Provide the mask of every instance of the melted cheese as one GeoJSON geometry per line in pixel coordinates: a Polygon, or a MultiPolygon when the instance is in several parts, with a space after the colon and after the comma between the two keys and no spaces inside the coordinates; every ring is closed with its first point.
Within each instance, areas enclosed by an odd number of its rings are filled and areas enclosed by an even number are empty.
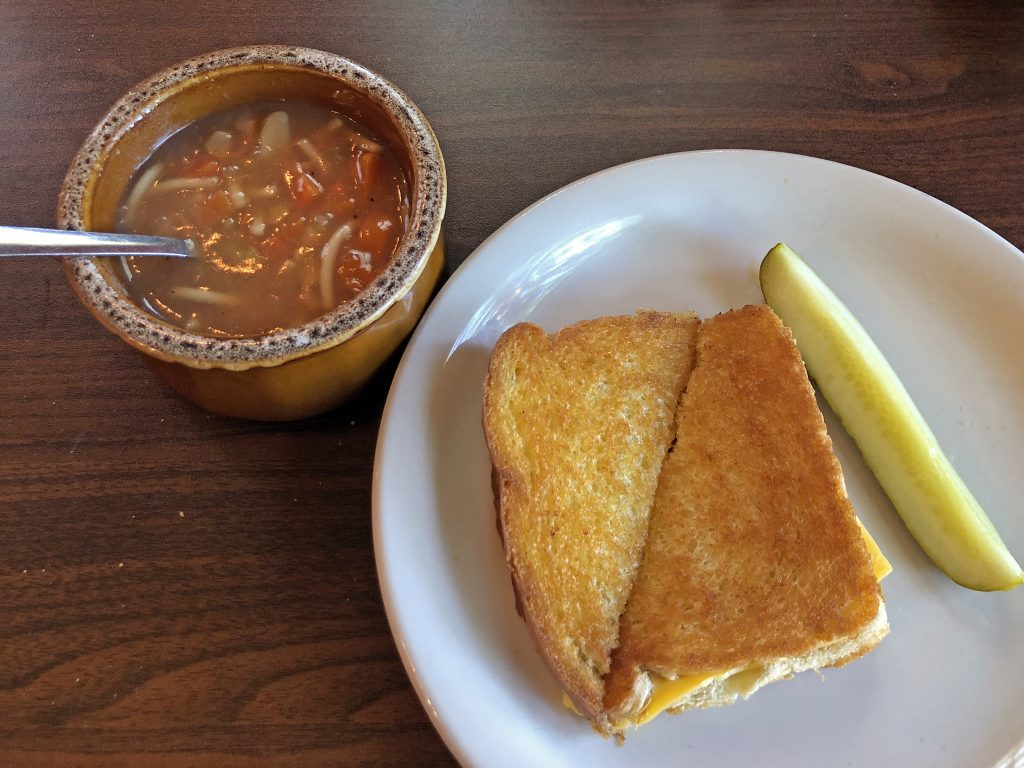
{"type": "Polygon", "coordinates": [[[857,521],[866,547],[871,560],[874,574],[877,580],[880,581],[892,572],[892,566],[882,553],[870,534],[858,518],[857,521]]]}
{"type": "Polygon", "coordinates": [[[653,684],[653,691],[650,701],[645,709],[636,717],[635,724],[640,725],[647,723],[663,711],[671,707],[682,698],[706,683],[720,677],[723,673],[712,673],[701,675],[682,675],[674,680],[665,679],[654,673],[650,673],[650,678],[653,684]]]}

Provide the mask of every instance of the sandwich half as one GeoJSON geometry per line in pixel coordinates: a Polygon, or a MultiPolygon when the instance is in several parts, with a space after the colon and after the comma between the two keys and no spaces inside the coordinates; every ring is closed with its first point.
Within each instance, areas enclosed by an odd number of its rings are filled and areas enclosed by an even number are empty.
{"type": "Polygon", "coordinates": [[[620,734],[662,712],[729,704],[767,684],[806,670],[840,666],[871,650],[889,630],[878,581],[889,568],[857,519],[847,497],[841,471],[801,359],[788,329],[767,306],[750,306],[705,320],[700,327],[693,369],[679,406],[675,442],[661,471],[642,560],[618,627],[619,639],[605,683],[604,714],[611,731],[620,734]]]}
{"type": "Polygon", "coordinates": [[[492,460],[500,529],[519,608],[537,647],[578,712],[606,734],[612,728],[604,709],[604,678],[611,669],[611,653],[618,644],[619,621],[629,597],[647,537],[648,521],[663,462],[674,437],[677,403],[691,370],[698,319],[692,314],[642,312],[635,316],[602,318],[570,326],[549,337],[536,325],[520,324],[503,333],[493,352],[484,391],[484,430],[492,460]]]}

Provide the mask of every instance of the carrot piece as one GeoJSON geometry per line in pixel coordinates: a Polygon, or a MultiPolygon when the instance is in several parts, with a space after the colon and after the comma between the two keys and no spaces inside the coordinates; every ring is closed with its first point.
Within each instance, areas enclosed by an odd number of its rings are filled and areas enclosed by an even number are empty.
{"type": "Polygon", "coordinates": [[[362,152],[357,154],[356,165],[357,163],[357,178],[360,186],[366,188],[374,184],[381,170],[381,155],[376,152],[362,152]]]}
{"type": "Polygon", "coordinates": [[[378,225],[378,220],[374,219],[359,229],[358,237],[358,248],[368,252],[379,258],[390,253],[394,246],[395,233],[397,232],[397,227],[393,226],[387,229],[381,229],[378,225]]]}
{"type": "Polygon", "coordinates": [[[319,196],[323,191],[321,186],[306,173],[288,173],[286,176],[290,193],[300,207],[306,205],[319,196]]]}
{"type": "Polygon", "coordinates": [[[208,153],[200,149],[196,149],[191,153],[183,158],[180,162],[181,170],[180,176],[193,178],[216,175],[220,169],[220,164],[218,160],[208,153]]]}
{"type": "Polygon", "coordinates": [[[326,189],[317,202],[317,211],[333,213],[340,215],[349,212],[352,208],[353,188],[350,180],[346,179],[337,181],[326,189]]]}

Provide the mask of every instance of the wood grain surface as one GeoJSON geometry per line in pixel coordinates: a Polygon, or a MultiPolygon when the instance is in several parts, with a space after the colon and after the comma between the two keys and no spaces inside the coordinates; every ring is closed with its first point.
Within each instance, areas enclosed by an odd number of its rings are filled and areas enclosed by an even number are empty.
{"type": "MultiPolygon", "coordinates": [[[[452,761],[406,678],[384,616],[371,549],[370,491],[374,446],[394,359],[357,400],[325,417],[289,425],[256,424],[208,416],[162,387],[127,348],[99,327],[75,301],[58,264],[10,260],[0,272],[0,766],[451,765],[452,761]]],[[[720,147],[764,148],[821,156],[890,176],[942,199],[991,227],[1019,247],[1024,245],[1024,4],[1007,2],[753,2],[302,2],[123,3],[0,0],[0,224],[49,226],[64,169],[93,124],[123,91],[157,69],[207,50],[256,42],[290,43],[340,52],[386,75],[410,94],[432,121],[446,155],[450,190],[447,223],[450,271],[501,223],[541,196],[581,176],[628,160],[667,152],[720,147]]]]}

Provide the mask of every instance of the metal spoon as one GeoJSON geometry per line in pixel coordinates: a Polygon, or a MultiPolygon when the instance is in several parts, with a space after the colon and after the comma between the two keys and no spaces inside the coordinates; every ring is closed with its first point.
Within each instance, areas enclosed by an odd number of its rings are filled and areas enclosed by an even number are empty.
{"type": "Polygon", "coordinates": [[[36,256],[82,258],[90,258],[104,256],[142,256],[189,257],[194,255],[194,247],[190,240],[142,235],[103,233],[35,228],[0,226],[0,257],[29,257],[36,256]]]}

